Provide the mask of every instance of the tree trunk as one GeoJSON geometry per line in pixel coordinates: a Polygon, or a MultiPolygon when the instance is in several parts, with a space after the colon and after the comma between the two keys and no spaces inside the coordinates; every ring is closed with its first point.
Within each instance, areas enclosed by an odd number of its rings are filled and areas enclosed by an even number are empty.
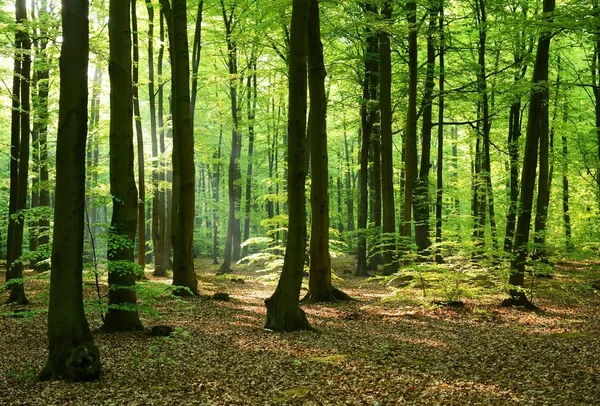
{"type": "Polygon", "coordinates": [[[435,59],[436,53],[434,43],[435,28],[437,24],[436,17],[436,11],[433,2],[430,2],[429,17],[429,24],[427,36],[427,63],[425,86],[422,102],[422,107],[423,116],[421,138],[422,143],[421,148],[421,159],[419,173],[414,192],[414,198],[413,205],[415,225],[415,240],[419,255],[423,258],[427,258],[430,254],[431,241],[430,236],[429,214],[431,203],[431,198],[429,192],[429,175],[431,167],[431,143],[432,127],[433,105],[433,95],[435,68],[435,59]]]}
{"type": "Polygon", "coordinates": [[[85,381],[97,379],[101,373],[99,352],[93,341],[84,312],[82,285],[85,184],[85,154],[87,128],[88,76],[88,1],[62,0],[62,31],[63,41],[60,60],[60,84],[59,117],[56,153],[56,192],[51,270],[50,277],[50,293],[48,317],[48,343],[49,355],[46,365],[39,375],[39,380],[54,380],[85,381]]]}
{"type": "Polygon", "coordinates": [[[133,84],[132,91],[134,115],[137,143],[138,167],[138,184],[139,188],[138,203],[138,265],[145,269],[146,236],[145,231],[146,224],[145,209],[145,175],[144,152],[144,145],[141,118],[139,96],[139,49],[136,0],[131,0],[131,27],[133,54],[132,75],[132,80],[133,84]]]}
{"type": "Polygon", "coordinates": [[[221,123],[219,134],[219,143],[215,158],[216,158],[215,171],[213,178],[213,197],[215,204],[213,210],[213,247],[212,252],[213,260],[213,264],[218,264],[219,240],[219,224],[218,209],[220,198],[220,188],[221,166],[221,152],[223,133],[223,126],[221,123]]]}
{"type": "MultiPolygon", "coordinates": [[[[550,28],[544,27],[540,33],[532,81],[533,86],[531,91],[525,150],[523,160],[523,165],[521,178],[520,211],[518,217],[509,282],[512,286],[509,292],[510,297],[503,302],[505,306],[532,306],[522,289],[524,284],[525,263],[527,259],[532,207],[538,154],[538,145],[540,134],[548,132],[548,65],[550,41],[552,32],[550,28]]],[[[543,6],[544,18],[548,23],[552,22],[552,13],[555,7],[555,0],[543,0],[543,6]]]]}
{"type": "Polygon", "coordinates": [[[113,206],[108,245],[108,256],[109,309],[105,319],[103,328],[108,331],[140,330],[142,327],[137,310],[137,300],[135,286],[137,267],[134,262],[134,246],[137,223],[138,195],[135,183],[134,169],[132,75],[130,16],[130,1],[111,0],[109,11],[109,46],[110,50],[109,71],[111,89],[110,96],[110,186],[113,206]]]}
{"type": "MultiPolygon", "coordinates": [[[[248,160],[246,178],[245,201],[244,232],[243,241],[247,241],[250,237],[250,233],[252,198],[253,168],[253,159],[255,136],[254,122],[255,118],[257,102],[257,89],[256,60],[253,52],[250,58],[251,62],[248,67],[254,70],[248,77],[247,82],[247,112],[249,137],[248,140],[248,160]]],[[[248,255],[248,245],[243,246],[241,256],[242,258],[248,255]]]]}
{"type": "Polygon", "coordinates": [[[333,287],[331,279],[331,260],[329,250],[329,238],[330,216],[328,181],[328,155],[326,114],[327,110],[327,100],[325,90],[326,69],[324,64],[323,47],[321,40],[318,0],[310,0],[308,20],[308,79],[310,98],[310,107],[308,121],[308,135],[310,139],[311,173],[311,222],[310,247],[309,290],[301,302],[310,303],[327,302],[349,298],[346,294],[333,287]]]}
{"type": "Polygon", "coordinates": [[[172,239],[173,249],[173,286],[181,287],[176,293],[184,296],[197,294],[197,281],[194,269],[193,246],[195,203],[195,183],[194,142],[191,113],[190,90],[189,57],[187,33],[187,9],[185,0],[172,0],[172,25],[173,29],[171,46],[172,54],[171,64],[173,88],[173,166],[174,170],[172,219],[173,227],[172,239]]]}
{"type": "Polygon", "coordinates": [[[305,257],[306,232],[305,181],[305,140],[306,134],[307,86],[306,43],[309,0],[293,0],[290,34],[289,61],[288,148],[288,203],[289,211],[288,234],[283,268],[276,290],[272,296],[265,300],[267,311],[265,328],[278,331],[291,331],[311,328],[304,312],[299,306],[299,300],[305,257]]]}
{"type": "Polygon", "coordinates": [[[380,79],[381,138],[381,167],[383,219],[382,225],[383,236],[383,275],[391,275],[398,271],[398,263],[394,257],[396,249],[395,216],[395,210],[393,176],[393,148],[392,125],[392,107],[391,96],[392,76],[390,35],[388,31],[391,27],[392,7],[391,0],[386,0],[383,7],[383,16],[386,20],[386,25],[379,35],[380,79]]]}
{"type": "MultiPolygon", "coordinates": [[[[369,167],[369,149],[372,136],[375,115],[373,105],[373,84],[378,82],[372,77],[378,75],[378,37],[371,27],[365,27],[366,47],[364,58],[363,101],[361,108],[361,134],[359,182],[359,191],[360,195],[358,215],[358,234],[357,257],[357,268],[354,275],[361,276],[368,276],[367,251],[367,230],[369,199],[368,175],[369,167]]],[[[362,6],[365,13],[376,13],[376,6],[365,2],[362,6]]]]}
{"type": "MultiPolygon", "coordinates": [[[[13,223],[12,236],[7,247],[10,252],[10,260],[7,264],[6,283],[10,282],[10,292],[7,303],[24,304],[28,303],[25,293],[23,280],[23,262],[21,258],[22,252],[25,216],[24,212],[27,202],[30,137],[30,73],[31,59],[30,54],[31,44],[27,30],[23,25],[23,30],[17,33],[18,52],[22,52],[19,72],[20,80],[16,81],[20,87],[19,97],[20,97],[18,117],[19,124],[18,129],[11,128],[11,140],[15,140],[12,135],[20,136],[17,146],[18,156],[18,169],[16,178],[11,175],[11,198],[14,187],[16,191],[14,195],[16,202],[9,223],[13,223]],[[14,214],[19,219],[13,219],[14,214]]],[[[25,0],[18,0],[15,4],[17,24],[26,24],[27,14],[25,0]]],[[[18,97],[13,91],[13,97],[18,97]]],[[[13,160],[17,155],[13,154],[13,160]]]]}
{"type": "Polygon", "coordinates": [[[405,143],[405,172],[404,195],[403,218],[403,226],[402,235],[405,239],[404,244],[408,245],[410,241],[412,222],[413,191],[416,185],[417,175],[417,138],[416,134],[417,120],[417,114],[416,110],[417,96],[418,57],[417,40],[417,17],[416,2],[411,0],[407,2],[407,18],[409,27],[408,40],[409,65],[408,104],[408,109],[406,118],[405,143]]]}
{"type": "Polygon", "coordinates": [[[240,220],[237,216],[241,198],[241,183],[240,185],[241,173],[239,164],[239,160],[241,153],[241,135],[239,131],[240,111],[238,104],[238,94],[237,89],[239,77],[238,78],[237,57],[237,45],[232,36],[233,23],[235,17],[233,9],[228,17],[223,0],[221,3],[221,8],[226,31],[226,38],[228,54],[228,67],[230,76],[229,83],[229,87],[232,117],[232,142],[229,166],[228,186],[229,194],[229,214],[226,243],[223,262],[219,272],[226,273],[232,272],[231,265],[232,260],[239,260],[239,254],[241,238],[241,233],[240,220]]]}
{"type": "MultiPolygon", "coordinates": [[[[562,183],[563,188],[562,193],[563,221],[564,224],[566,251],[572,253],[575,249],[572,239],[571,224],[569,208],[569,192],[568,169],[568,147],[567,138],[563,130],[561,137],[562,145],[562,170],[563,174],[562,183]]],[[[568,121],[568,105],[566,101],[564,101],[563,110],[563,122],[565,125],[568,121]]]]}
{"type": "Polygon", "coordinates": [[[444,110],[445,106],[444,101],[445,79],[445,49],[444,6],[444,0],[440,0],[439,5],[439,21],[438,25],[439,33],[439,93],[440,93],[438,105],[437,164],[436,172],[437,180],[436,205],[435,214],[436,212],[436,235],[435,239],[437,247],[435,261],[439,264],[443,263],[443,258],[441,253],[441,249],[443,225],[443,171],[444,121],[444,110]]]}

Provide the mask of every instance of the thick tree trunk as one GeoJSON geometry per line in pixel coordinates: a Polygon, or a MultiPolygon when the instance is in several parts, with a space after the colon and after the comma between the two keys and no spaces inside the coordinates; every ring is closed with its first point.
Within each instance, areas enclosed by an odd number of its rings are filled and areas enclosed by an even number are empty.
{"type": "Polygon", "coordinates": [[[381,138],[381,167],[383,219],[382,223],[383,239],[383,275],[391,275],[398,271],[398,263],[394,258],[396,249],[395,210],[393,176],[393,150],[392,127],[392,102],[391,96],[392,76],[390,35],[388,31],[391,27],[392,4],[390,0],[384,2],[383,16],[386,20],[386,25],[379,35],[380,79],[381,138]]]}
{"type": "Polygon", "coordinates": [[[272,296],[265,300],[267,311],[265,328],[278,331],[291,331],[311,328],[304,312],[298,305],[304,267],[306,238],[305,174],[305,148],[307,97],[306,87],[307,83],[306,46],[309,0],[293,0],[290,34],[289,66],[288,143],[288,201],[289,213],[288,234],[283,268],[276,290],[272,296]]]}
{"type": "Polygon", "coordinates": [[[338,299],[348,299],[347,295],[333,287],[331,279],[331,260],[329,250],[329,237],[330,215],[328,183],[328,155],[326,114],[327,110],[327,103],[325,89],[326,70],[324,65],[323,46],[321,40],[318,0],[310,0],[308,22],[308,78],[310,98],[310,106],[308,122],[308,135],[310,139],[311,175],[311,222],[310,245],[309,289],[306,296],[302,299],[303,303],[329,302],[338,299]]]}
{"type": "Polygon", "coordinates": [[[105,319],[103,328],[108,331],[141,330],[142,326],[137,311],[137,300],[135,286],[137,267],[134,261],[134,246],[137,223],[138,195],[135,183],[134,168],[132,74],[130,15],[130,1],[111,0],[109,11],[109,46],[110,50],[109,71],[111,88],[110,97],[110,186],[113,206],[108,246],[108,256],[109,309],[105,319]]]}
{"type": "Polygon", "coordinates": [[[88,1],[62,0],[62,35],[64,40],[61,51],[60,64],[60,84],[59,119],[56,154],[56,192],[51,272],[50,277],[50,296],[48,316],[48,342],[49,354],[46,366],[39,375],[40,380],[61,379],[79,381],[97,379],[101,373],[100,357],[87,323],[83,305],[82,283],[85,186],[85,152],[87,128],[88,76],[88,1]]]}
{"type": "Polygon", "coordinates": [[[189,57],[187,30],[187,8],[185,0],[172,0],[172,25],[173,29],[171,46],[172,52],[171,66],[172,70],[173,94],[173,140],[174,194],[172,214],[173,231],[172,235],[173,253],[173,285],[182,288],[177,290],[178,295],[197,295],[197,281],[194,269],[193,246],[195,203],[195,182],[194,143],[191,113],[190,90],[189,57]]]}
{"type": "MultiPolygon", "coordinates": [[[[540,134],[548,132],[548,101],[549,97],[548,84],[548,65],[550,41],[552,32],[550,28],[544,27],[540,33],[532,81],[532,87],[528,120],[526,142],[521,179],[520,210],[517,223],[509,283],[512,287],[509,292],[510,297],[502,303],[508,306],[512,305],[532,307],[523,290],[525,269],[525,263],[527,258],[531,219],[538,153],[538,145],[540,134]]],[[[544,18],[548,22],[552,21],[552,13],[555,7],[555,0],[544,0],[543,5],[544,18]]]]}

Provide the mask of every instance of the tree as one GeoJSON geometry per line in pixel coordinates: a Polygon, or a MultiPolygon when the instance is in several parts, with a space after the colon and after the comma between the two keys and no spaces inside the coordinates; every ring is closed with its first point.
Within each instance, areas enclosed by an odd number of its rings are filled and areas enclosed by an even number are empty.
{"type": "Polygon", "coordinates": [[[24,304],[28,303],[24,290],[22,250],[25,218],[24,211],[26,207],[28,182],[30,129],[30,73],[31,59],[29,53],[31,45],[25,24],[27,19],[26,5],[25,0],[19,0],[15,3],[16,21],[20,26],[16,35],[15,66],[13,80],[13,108],[11,126],[11,178],[9,212],[9,227],[7,247],[7,266],[6,281],[10,287],[10,294],[7,303],[24,304]]]}
{"type": "Polygon", "coordinates": [[[183,287],[176,292],[181,295],[197,294],[197,281],[194,269],[193,254],[193,242],[195,199],[194,141],[191,114],[190,89],[189,54],[187,34],[187,6],[185,0],[172,0],[172,20],[171,63],[173,87],[173,166],[174,170],[173,199],[173,286],[183,287]]]}
{"type": "Polygon", "coordinates": [[[103,328],[109,331],[142,330],[137,310],[135,284],[137,269],[134,259],[134,249],[138,210],[138,197],[134,173],[133,124],[133,100],[130,17],[130,0],[111,0],[109,8],[109,45],[110,49],[109,72],[111,88],[110,97],[110,186],[113,206],[108,246],[108,256],[109,308],[103,328]]]}
{"type": "Polygon", "coordinates": [[[398,271],[398,265],[393,256],[396,248],[395,233],[395,207],[394,200],[393,167],[392,110],[391,94],[392,76],[390,34],[386,31],[391,27],[392,7],[391,1],[385,1],[382,14],[388,23],[379,34],[380,51],[380,98],[381,120],[381,153],[382,197],[383,219],[382,223],[385,243],[383,256],[384,270],[384,275],[390,275],[398,271]]]}
{"type": "Polygon", "coordinates": [[[527,259],[529,236],[531,224],[531,217],[538,156],[538,144],[543,132],[547,138],[548,126],[548,101],[549,97],[548,80],[548,64],[550,43],[552,32],[548,24],[552,22],[552,16],[555,6],[555,0],[544,0],[543,4],[544,22],[540,35],[532,80],[533,85],[530,96],[527,132],[521,179],[520,205],[511,264],[511,273],[509,279],[510,289],[509,293],[510,297],[503,302],[503,306],[517,306],[534,307],[527,298],[523,290],[524,282],[525,264],[527,259]]]}
{"type": "Polygon", "coordinates": [[[308,134],[310,141],[311,182],[311,218],[310,249],[309,289],[302,301],[306,303],[324,302],[349,299],[348,295],[332,286],[331,275],[331,260],[329,250],[329,237],[330,215],[328,188],[328,155],[326,119],[327,105],[325,89],[325,80],[326,74],[320,30],[319,8],[317,0],[310,0],[308,19],[308,79],[310,98],[310,107],[308,121],[308,134]]]}
{"type": "Polygon", "coordinates": [[[288,177],[288,208],[289,212],[288,233],[283,269],[276,289],[272,296],[265,300],[267,311],[265,328],[277,331],[291,331],[311,328],[304,312],[299,306],[299,298],[304,268],[306,236],[305,173],[305,154],[307,95],[307,75],[306,46],[309,0],[293,0],[290,31],[289,61],[288,130],[288,177]]]}
{"type": "Polygon", "coordinates": [[[60,59],[60,80],[59,117],[56,155],[56,187],[48,322],[48,345],[49,353],[46,365],[39,375],[40,380],[60,379],[74,381],[96,380],[101,373],[100,355],[91,335],[84,311],[82,285],[85,185],[85,154],[87,126],[89,29],[88,24],[88,2],[75,0],[62,0],[62,33],[63,41],[60,59]]]}

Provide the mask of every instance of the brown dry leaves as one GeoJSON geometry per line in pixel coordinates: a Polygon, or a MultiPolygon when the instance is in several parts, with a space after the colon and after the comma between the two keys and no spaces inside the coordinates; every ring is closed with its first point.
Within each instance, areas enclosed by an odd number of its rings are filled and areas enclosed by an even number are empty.
{"type": "MultiPolygon", "coordinates": [[[[499,308],[500,296],[471,300],[461,309],[430,308],[398,302],[382,302],[378,299],[392,293],[385,286],[348,276],[334,282],[360,302],[305,306],[308,317],[317,332],[276,333],[263,330],[265,311],[262,301],[274,290],[274,284],[258,280],[256,272],[236,272],[235,278],[244,277],[246,284],[232,282],[226,277],[214,278],[215,269],[202,263],[201,293],[229,292],[232,302],[218,302],[200,298],[187,299],[182,303],[170,298],[155,304],[163,317],[144,319],[145,325],[170,324],[178,330],[170,339],[152,338],[146,332],[113,334],[95,333],[95,341],[101,351],[104,375],[99,382],[72,384],[60,382],[36,383],[31,379],[43,367],[46,357],[45,313],[34,316],[32,320],[0,316],[0,404],[23,405],[386,405],[591,405],[600,404],[600,322],[597,297],[591,294],[576,305],[545,297],[537,301],[544,311],[535,313],[499,308]]],[[[45,280],[28,283],[28,292],[35,301],[29,309],[44,309],[43,295],[45,280]]],[[[93,331],[99,327],[98,315],[88,314],[93,331]]]]}

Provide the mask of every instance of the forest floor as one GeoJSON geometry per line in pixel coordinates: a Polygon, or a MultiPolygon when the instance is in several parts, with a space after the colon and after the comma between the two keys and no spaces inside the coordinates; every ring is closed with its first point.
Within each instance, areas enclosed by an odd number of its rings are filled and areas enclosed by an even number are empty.
{"type": "Polygon", "coordinates": [[[265,309],[263,302],[274,291],[277,276],[258,272],[254,266],[237,267],[233,275],[216,276],[217,267],[204,260],[197,263],[201,297],[180,299],[165,295],[159,287],[171,280],[152,277],[140,287],[145,331],[109,334],[98,331],[101,323],[97,308],[93,307],[95,290],[92,275],[85,279],[89,323],[101,352],[104,374],[99,381],[86,383],[36,382],[35,377],[47,358],[46,317],[49,278],[39,277],[27,280],[27,293],[31,301],[25,312],[15,313],[15,306],[0,306],[0,405],[405,405],[600,405],[600,301],[597,265],[578,262],[558,264],[552,278],[534,280],[534,297],[540,312],[498,307],[504,296],[498,288],[500,280],[482,268],[473,274],[462,273],[441,291],[434,282],[418,274],[391,278],[358,278],[347,274],[354,266],[347,257],[334,262],[334,283],[358,301],[303,306],[315,332],[275,333],[264,329],[265,309]],[[170,338],[152,338],[148,330],[159,323],[176,327],[170,338]],[[432,304],[435,299],[461,299],[462,305],[448,306],[432,304]],[[208,298],[215,292],[229,292],[231,301],[218,301],[208,298]]]}

